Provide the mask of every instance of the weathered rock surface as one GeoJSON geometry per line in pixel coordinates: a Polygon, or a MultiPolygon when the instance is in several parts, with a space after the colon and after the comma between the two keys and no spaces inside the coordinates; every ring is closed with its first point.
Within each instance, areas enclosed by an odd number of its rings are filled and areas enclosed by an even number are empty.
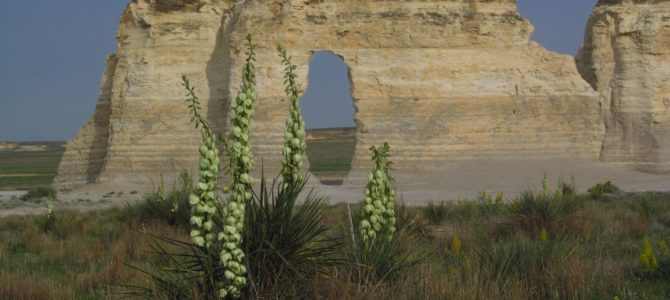
{"type": "Polygon", "coordinates": [[[602,96],[601,100],[607,131],[603,145],[602,160],[608,161],[632,163],[640,169],[652,172],[670,172],[670,1],[664,0],[600,0],[594,10],[586,28],[585,42],[577,57],[578,68],[583,76],[602,96]]]}
{"type": "Polygon", "coordinates": [[[392,145],[394,165],[400,171],[439,167],[440,162],[487,158],[580,158],[596,160],[600,153],[604,131],[599,105],[599,95],[579,76],[572,57],[550,52],[528,39],[534,28],[518,14],[514,0],[460,0],[408,1],[306,0],[231,1],[199,0],[180,1],[136,0],[129,5],[122,18],[118,34],[119,49],[103,80],[100,102],[93,118],[69,145],[57,182],[63,187],[73,187],[85,182],[105,182],[122,180],[145,181],[195,166],[199,136],[190,124],[178,75],[186,73],[197,86],[209,118],[219,132],[225,129],[228,98],[238,90],[240,70],[244,57],[244,38],[250,33],[257,44],[258,100],[252,131],[252,142],[259,167],[262,160],[266,173],[273,174],[279,163],[287,105],[282,84],[282,67],[275,51],[277,43],[286,46],[297,65],[301,88],[305,90],[309,62],[313,51],[327,50],[341,56],[349,68],[358,134],[353,169],[367,169],[370,145],[387,141],[392,145]]]}

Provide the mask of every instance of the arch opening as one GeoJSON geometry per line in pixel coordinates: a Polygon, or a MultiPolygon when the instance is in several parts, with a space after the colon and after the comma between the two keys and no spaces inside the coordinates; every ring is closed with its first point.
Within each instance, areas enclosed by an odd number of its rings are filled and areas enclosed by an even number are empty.
{"type": "Polygon", "coordinates": [[[582,44],[587,21],[597,1],[598,0],[572,0],[550,1],[526,0],[517,0],[517,7],[520,14],[531,22],[535,29],[531,39],[539,43],[549,50],[568,55],[575,56],[582,44]]]}
{"type": "Polygon", "coordinates": [[[302,114],[305,122],[306,129],[307,157],[309,161],[310,171],[322,184],[331,185],[341,185],[351,168],[356,142],[356,125],[353,118],[355,113],[353,102],[349,69],[343,59],[330,51],[315,51],[312,55],[308,73],[308,83],[307,88],[300,101],[302,114]]]}

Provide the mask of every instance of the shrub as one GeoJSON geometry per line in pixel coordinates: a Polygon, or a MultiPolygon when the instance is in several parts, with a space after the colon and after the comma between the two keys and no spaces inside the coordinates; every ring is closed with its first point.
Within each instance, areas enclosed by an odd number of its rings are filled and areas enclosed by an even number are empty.
{"type": "Polygon", "coordinates": [[[539,236],[542,230],[547,230],[553,234],[566,233],[568,230],[573,228],[573,221],[578,217],[577,213],[583,205],[583,201],[578,197],[573,195],[545,194],[536,194],[531,191],[525,191],[516,199],[512,203],[510,207],[510,214],[508,222],[520,229],[530,236],[536,237],[539,236]]]}
{"type": "Polygon", "coordinates": [[[126,220],[133,220],[139,223],[156,222],[165,222],[168,224],[188,229],[191,210],[189,204],[189,195],[194,192],[193,180],[191,175],[186,171],[181,171],[179,182],[174,184],[169,192],[165,192],[162,184],[153,191],[145,196],[141,202],[127,204],[123,212],[121,213],[120,218],[126,220]]]}
{"type": "Polygon", "coordinates": [[[57,194],[57,191],[53,188],[49,186],[39,186],[41,187],[36,187],[29,189],[27,193],[21,196],[20,199],[24,201],[35,201],[40,200],[43,198],[56,198],[57,194]]]}
{"type": "Polygon", "coordinates": [[[485,241],[480,242],[478,247],[471,252],[470,263],[479,269],[477,273],[483,276],[481,283],[493,283],[504,294],[508,294],[512,288],[523,290],[526,297],[534,299],[550,299],[555,298],[566,299],[573,298],[569,293],[578,293],[569,287],[563,286],[563,282],[559,280],[562,275],[558,270],[575,253],[576,245],[567,240],[542,241],[523,237],[517,237],[497,244],[492,244],[485,241]]]}
{"type": "Polygon", "coordinates": [[[428,203],[428,204],[423,210],[423,214],[428,221],[433,224],[442,224],[449,218],[451,205],[445,201],[441,201],[436,204],[432,202],[428,203]]]}
{"type": "Polygon", "coordinates": [[[391,239],[375,239],[366,244],[360,243],[349,250],[347,257],[349,269],[349,280],[365,289],[374,289],[389,285],[403,279],[415,267],[425,260],[426,255],[412,255],[412,253],[402,247],[402,239],[409,238],[401,234],[397,234],[391,239]]]}
{"type": "Polygon", "coordinates": [[[593,186],[587,190],[587,194],[588,193],[592,199],[599,200],[607,199],[620,194],[623,192],[615,184],[608,180],[609,181],[599,183],[593,186]]]}

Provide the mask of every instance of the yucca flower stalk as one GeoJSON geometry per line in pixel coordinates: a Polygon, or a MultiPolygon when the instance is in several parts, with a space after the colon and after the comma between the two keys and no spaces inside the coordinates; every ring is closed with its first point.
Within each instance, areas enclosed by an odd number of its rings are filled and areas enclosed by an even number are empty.
{"type": "Polygon", "coordinates": [[[284,83],[285,87],[285,91],[289,101],[289,115],[286,121],[286,131],[284,137],[284,142],[282,166],[280,174],[282,176],[284,188],[293,185],[302,180],[300,173],[303,163],[303,158],[306,150],[305,135],[305,126],[304,121],[301,115],[299,93],[296,82],[296,76],[295,71],[297,67],[291,61],[291,57],[288,56],[285,50],[282,46],[277,46],[277,50],[285,67],[284,83]]]}
{"type": "Polygon", "coordinates": [[[54,214],[53,199],[50,197],[47,201],[47,212],[46,217],[50,219],[54,218],[54,214]]]}
{"type": "Polygon", "coordinates": [[[192,116],[191,122],[195,123],[196,129],[200,127],[202,143],[199,149],[200,156],[199,165],[199,179],[194,193],[190,195],[189,200],[191,208],[191,215],[190,222],[192,226],[191,237],[194,244],[200,247],[205,247],[210,248],[216,241],[216,233],[213,218],[217,211],[218,194],[216,192],[216,185],[219,169],[219,151],[216,145],[216,139],[210,128],[208,123],[201,114],[201,109],[199,101],[194,88],[190,83],[186,75],[182,75],[183,86],[187,89],[189,98],[188,101],[192,116]]]}
{"type": "Polygon", "coordinates": [[[389,159],[390,155],[390,146],[385,142],[382,147],[371,146],[373,167],[368,176],[368,183],[365,190],[365,197],[363,213],[363,219],[360,223],[360,229],[362,238],[366,247],[379,235],[383,234],[386,239],[392,239],[395,229],[396,218],[395,217],[395,191],[392,183],[394,180],[389,171],[392,163],[389,159]]]}
{"type": "Polygon", "coordinates": [[[246,284],[246,268],[244,262],[245,255],[241,247],[245,218],[245,204],[252,199],[252,188],[253,180],[250,174],[250,170],[254,164],[252,152],[249,141],[251,123],[254,112],[253,106],[256,100],[255,85],[255,46],[248,36],[247,41],[246,59],[243,69],[243,83],[237,96],[232,102],[230,108],[230,130],[226,143],[230,176],[230,186],[226,189],[230,196],[223,209],[223,230],[219,235],[219,239],[222,243],[222,249],[220,255],[221,263],[225,270],[224,273],[225,279],[219,291],[221,299],[227,296],[235,298],[240,297],[241,290],[246,284]]]}

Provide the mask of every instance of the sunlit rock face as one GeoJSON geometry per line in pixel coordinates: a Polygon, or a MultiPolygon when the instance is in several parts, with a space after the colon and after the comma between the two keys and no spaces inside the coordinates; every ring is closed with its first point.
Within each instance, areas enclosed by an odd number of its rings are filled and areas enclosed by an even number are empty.
{"type": "Polygon", "coordinates": [[[632,163],[639,169],[652,172],[670,172],[670,1],[659,1],[601,0],[594,9],[586,28],[585,42],[577,57],[578,68],[583,76],[602,96],[602,103],[607,131],[604,142],[601,159],[607,161],[632,163]]]}
{"type": "Polygon", "coordinates": [[[199,133],[190,124],[179,76],[186,73],[196,86],[209,119],[217,131],[225,131],[229,98],[237,93],[244,56],[244,39],[250,34],[257,45],[258,102],[252,129],[252,142],[259,171],[262,163],[267,174],[276,174],[280,160],[283,131],[288,105],[284,95],[282,66],[275,50],[277,44],[285,45],[297,65],[300,87],[306,90],[308,67],[313,51],[331,51],[341,57],[348,66],[356,112],[354,116],[358,129],[353,169],[358,172],[369,167],[369,146],[389,141],[392,148],[392,159],[399,172],[439,168],[441,162],[475,159],[543,158],[570,158],[599,159],[604,133],[598,94],[579,74],[572,57],[554,53],[529,40],[534,27],[519,15],[514,0],[483,0],[383,1],[340,0],[228,1],[202,0],[177,1],[137,0],[130,4],[121,18],[118,34],[119,48],[105,72],[98,110],[68,147],[56,182],[63,188],[72,188],[85,183],[100,183],[126,180],[154,182],[161,176],[171,176],[182,168],[192,169],[196,164],[199,133]]]}

